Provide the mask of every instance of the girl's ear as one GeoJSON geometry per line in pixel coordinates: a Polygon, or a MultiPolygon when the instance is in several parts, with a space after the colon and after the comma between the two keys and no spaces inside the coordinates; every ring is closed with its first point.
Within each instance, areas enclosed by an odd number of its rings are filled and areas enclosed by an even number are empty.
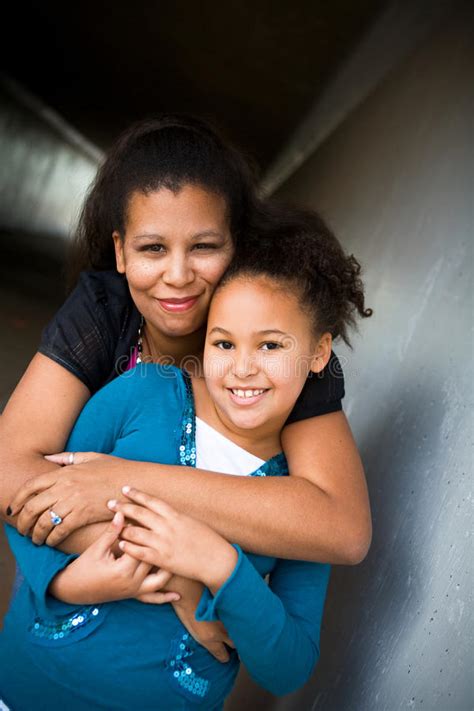
{"type": "Polygon", "coordinates": [[[124,241],[121,236],[117,231],[114,231],[112,235],[114,242],[115,253],[116,261],[116,268],[119,273],[124,274],[125,272],[124,241]]]}
{"type": "Polygon", "coordinates": [[[330,359],[332,346],[332,337],[330,333],[324,333],[320,338],[317,344],[311,363],[310,370],[316,373],[321,372],[325,367],[330,359]]]}

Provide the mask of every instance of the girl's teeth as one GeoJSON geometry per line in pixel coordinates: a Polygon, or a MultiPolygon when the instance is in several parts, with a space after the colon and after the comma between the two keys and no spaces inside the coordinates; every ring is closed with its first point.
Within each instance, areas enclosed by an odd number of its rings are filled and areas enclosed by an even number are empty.
{"type": "Polygon", "coordinates": [[[265,391],[263,390],[242,390],[238,389],[240,390],[232,390],[233,394],[239,396],[237,397],[246,398],[253,397],[261,394],[265,391]]]}

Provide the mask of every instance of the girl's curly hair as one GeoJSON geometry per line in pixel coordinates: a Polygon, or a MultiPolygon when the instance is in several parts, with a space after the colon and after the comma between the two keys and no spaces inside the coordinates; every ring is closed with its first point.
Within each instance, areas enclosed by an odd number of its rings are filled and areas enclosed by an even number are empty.
{"type": "Polygon", "coordinates": [[[361,278],[361,265],[353,255],[347,255],[338,240],[319,214],[312,211],[286,207],[269,201],[262,202],[259,210],[255,213],[252,232],[221,279],[218,289],[238,276],[265,276],[296,293],[311,315],[315,334],[330,333],[334,339],[340,337],[351,347],[348,333],[351,328],[355,328],[357,317],[366,318],[372,315],[372,309],[365,307],[363,282],[361,278]]]}

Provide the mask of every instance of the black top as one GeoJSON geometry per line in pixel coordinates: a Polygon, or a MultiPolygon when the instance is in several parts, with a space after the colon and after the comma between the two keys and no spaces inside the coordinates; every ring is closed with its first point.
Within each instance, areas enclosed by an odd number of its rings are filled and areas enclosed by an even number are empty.
{"type": "MultiPolygon", "coordinates": [[[[67,369],[87,386],[92,394],[125,370],[133,347],[137,344],[140,315],[131,298],[126,279],[115,271],[90,271],[81,273],[78,284],[66,301],[43,331],[39,351],[67,369]]],[[[302,392],[287,422],[293,422],[341,410],[341,401],[344,396],[344,378],[340,364],[335,354],[331,352],[331,357],[325,369],[320,374],[310,374],[302,392]]]]}

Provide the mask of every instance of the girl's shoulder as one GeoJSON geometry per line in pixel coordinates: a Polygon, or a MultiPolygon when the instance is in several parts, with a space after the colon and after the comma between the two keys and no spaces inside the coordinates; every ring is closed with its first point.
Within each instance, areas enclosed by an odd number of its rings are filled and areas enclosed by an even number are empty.
{"type": "Polygon", "coordinates": [[[153,363],[138,363],[134,368],[123,373],[104,387],[118,390],[132,390],[136,396],[143,400],[153,399],[156,395],[158,389],[163,396],[184,402],[187,400],[189,388],[187,384],[187,377],[184,371],[176,366],[153,363]]]}

